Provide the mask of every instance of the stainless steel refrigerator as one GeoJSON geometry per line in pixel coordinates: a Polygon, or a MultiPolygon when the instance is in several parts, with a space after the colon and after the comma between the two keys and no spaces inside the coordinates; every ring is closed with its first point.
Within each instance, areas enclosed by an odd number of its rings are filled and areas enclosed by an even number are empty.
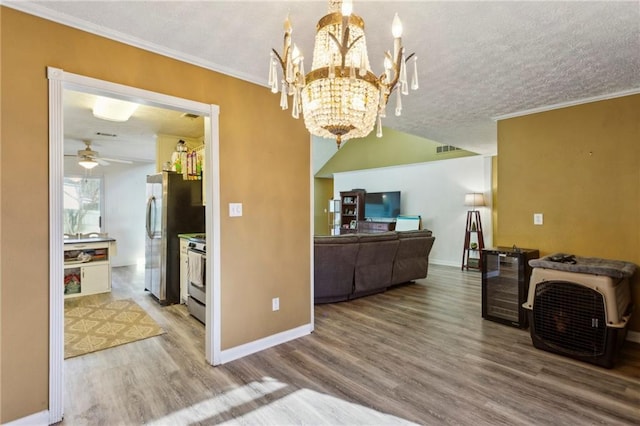
{"type": "Polygon", "coordinates": [[[184,180],[182,175],[174,172],[164,172],[147,176],[147,191],[145,253],[145,287],[162,305],[180,303],[179,246],[178,234],[185,233],[203,233],[205,229],[205,211],[202,202],[202,181],[194,180],[184,180]]]}

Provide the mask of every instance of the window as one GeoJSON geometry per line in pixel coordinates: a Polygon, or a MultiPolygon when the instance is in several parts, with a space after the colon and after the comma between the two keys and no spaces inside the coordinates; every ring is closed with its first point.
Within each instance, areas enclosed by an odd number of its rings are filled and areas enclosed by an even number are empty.
{"type": "Polygon", "coordinates": [[[102,224],[101,215],[103,202],[102,178],[90,177],[64,177],[64,198],[63,202],[64,234],[81,234],[95,232],[101,232],[102,224]]]}

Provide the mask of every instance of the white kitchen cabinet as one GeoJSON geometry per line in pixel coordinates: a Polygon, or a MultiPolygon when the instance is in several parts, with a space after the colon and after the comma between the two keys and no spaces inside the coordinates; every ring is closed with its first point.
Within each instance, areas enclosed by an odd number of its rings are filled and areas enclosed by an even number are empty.
{"type": "Polygon", "coordinates": [[[111,292],[111,272],[110,257],[115,251],[115,240],[111,239],[78,239],[64,242],[64,289],[65,298],[83,296],[93,294],[111,292]]]}
{"type": "Polygon", "coordinates": [[[187,238],[180,238],[180,295],[181,303],[185,304],[188,299],[188,244],[189,242],[187,238]]]}

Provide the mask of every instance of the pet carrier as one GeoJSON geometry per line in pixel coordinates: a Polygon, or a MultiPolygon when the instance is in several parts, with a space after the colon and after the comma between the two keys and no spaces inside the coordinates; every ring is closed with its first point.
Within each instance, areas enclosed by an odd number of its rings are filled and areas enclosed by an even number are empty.
{"type": "Polygon", "coordinates": [[[533,271],[531,277],[527,301],[522,305],[527,311],[533,345],[537,348],[567,356],[608,368],[613,368],[619,350],[625,338],[632,309],[629,286],[629,277],[635,272],[635,265],[631,263],[594,258],[573,257],[571,263],[551,261],[562,257],[556,255],[530,261],[533,271]]]}

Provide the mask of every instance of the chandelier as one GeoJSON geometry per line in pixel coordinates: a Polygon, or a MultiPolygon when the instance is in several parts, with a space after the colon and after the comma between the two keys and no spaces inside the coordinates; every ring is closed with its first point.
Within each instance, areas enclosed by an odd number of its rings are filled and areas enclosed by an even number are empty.
{"type": "Polygon", "coordinates": [[[383,73],[377,77],[371,70],[367,53],[363,19],[352,13],[352,1],[329,0],[329,12],[318,21],[311,71],[305,75],[303,55],[292,40],[292,27],[288,16],[284,24],[284,44],[282,55],[272,48],[269,76],[269,85],[273,93],[277,93],[279,84],[278,63],[282,71],[280,106],[285,111],[289,106],[288,96],[292,96],[292,116],[297,119],[303,113],[305,125],[311,134],[336,140],[338,148],[343,140],[368,136],[377,123],[377,136],[382,137],[381,119],[386,116],[386,105],[393,90],[397,88],[395,116],[401,115],[402,107],[401,95],[408,95],[408,87],[406,65],[411,58],[413,63],[412,90],[418,90],[416,55],[412,54],[406,57],[401,41],[402,25],[396,12],[392,25],[392,32],[394,39],[394,52],[385,52],[383,73]]]}

